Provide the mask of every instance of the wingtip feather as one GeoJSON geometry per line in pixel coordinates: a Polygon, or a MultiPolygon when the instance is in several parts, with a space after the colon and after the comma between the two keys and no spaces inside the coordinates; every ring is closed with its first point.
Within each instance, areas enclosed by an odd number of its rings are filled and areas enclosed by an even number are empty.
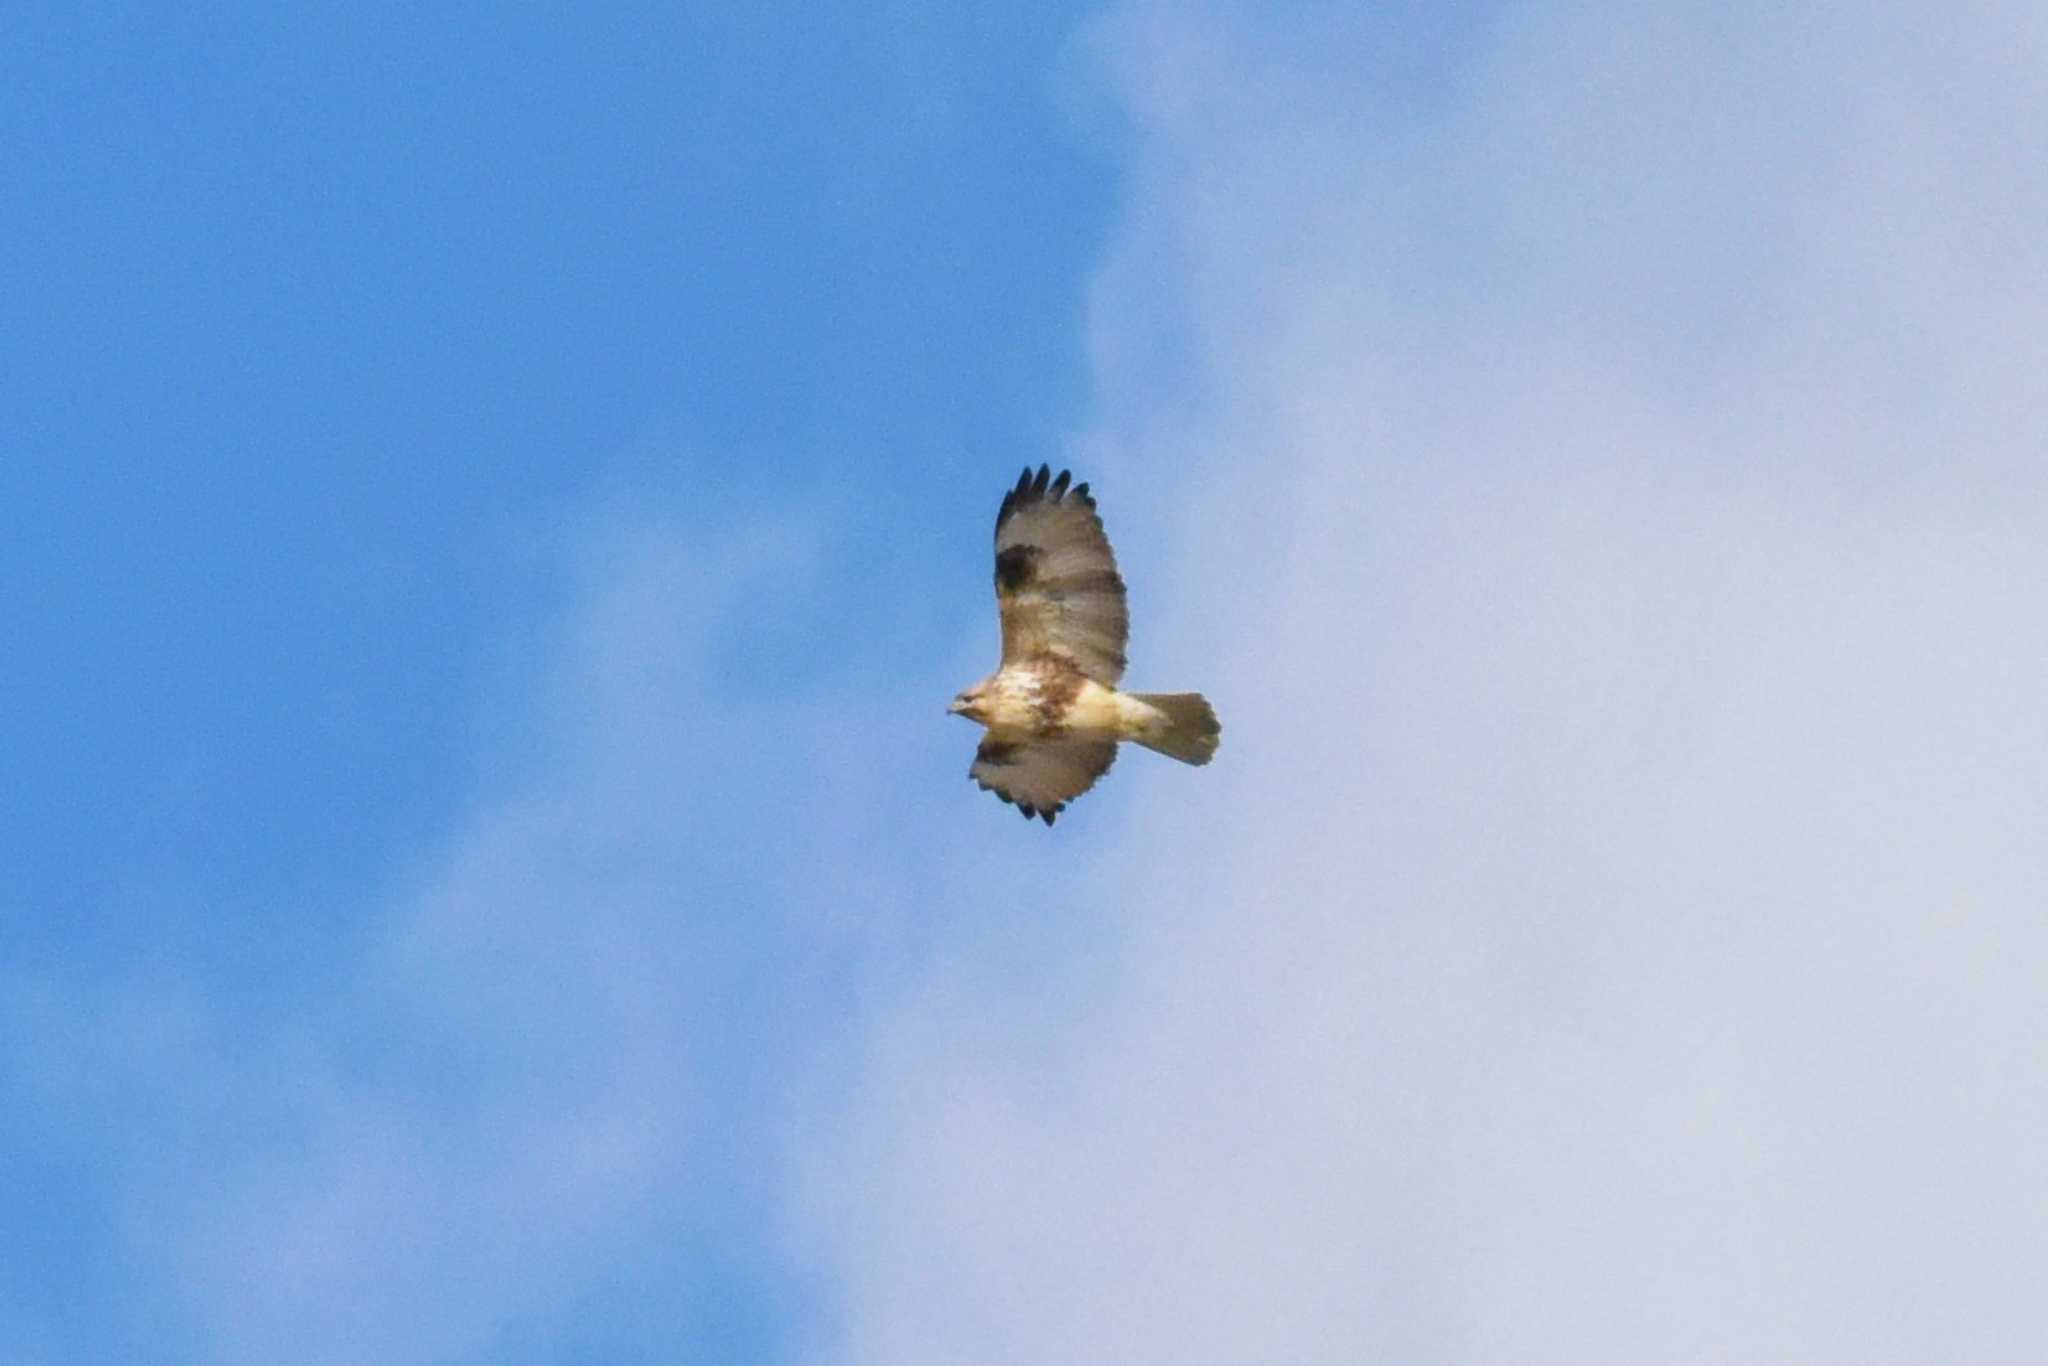
{"type": "Polygon", "coordinates": [[[1087,482],[1072,482],[1072,470],[1064,469],[1054,476],[1047,462],[1034,469],[1028,466],[1023,469],[1015,485],[1006,492],[996,518],[996,526],[998,533],[1010,517],[1026,504],[1042,501],[1061,502],[1069,498],[1077,500],[1091,511],[1097,507],[1087,482]]]}

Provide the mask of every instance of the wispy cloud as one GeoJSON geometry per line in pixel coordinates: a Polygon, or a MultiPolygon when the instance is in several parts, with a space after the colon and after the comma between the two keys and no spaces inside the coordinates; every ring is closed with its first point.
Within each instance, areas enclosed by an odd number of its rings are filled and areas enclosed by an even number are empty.
{"type": "MultiPolygon", "coordinates": [[[[2041,20],[2024,6],[1626,11],[1584,2],[1462,17],[1442,32],[1300,10],[1125,5],[1082,40],[1121,107],[1127,207],[1090,305],[1103,419],[1077,443],[1134,587],[1134,685],[1207,689],[1226,722],[1223,755],[1199,774],[1134,755],[1056,831],[1022,830],[963,782],[968,737],[938,705],[985,666],[992,623],[942,661],[901,522],[759,508],[603,518],[580,546],[560,632],[523,668],[467,808],[378,908],[341,930],[331,974],[250,1004],[173,965],[140,980],[9,986],[4,1021],[10,1089],[96,1173],[122,1292],[107,1316],[154,1360],[501,1360],[528,1334],[562,1356],[702,1347],[714,1318],[732,1360],[808,1344],[830,1361],[2021,1360],[2048,1332],[2033,1279],[2048,1255],[2042,1162],[2048,719],[2042,430],[2048,176],[2041,20]],[[659,1322],[617,1328],[625,1304],[659,1302],[659,1322]]],[[[6,1330],[55,1360],[63,1325],[6,1330]]]]}
{"type": "MultiPolygon", "coordinates": [[[[537,679],[499,726],[471,805],[430,856],[336,944],[332,974],[269,995],[285,1003],[252,1018],[245,1000],[173,965],[137,981],[52,983],[12,992],[10,1064],[30,1104],[101,1172],[122,1290],[109,1315],[155,1358],[229,1362],[498,1359],[529,1329],[565,1351],[607,1343],[613,1315],[581,1312],[583,1302],[659,1285],[665,1320],[646,1330],[683,1348],[709,1323],[736,1350],[767,1352],[789,1328],[772,1267],[752,1252],[765,1227],[775,1116],[826,984],[794,942],[800,924],[830,952],[833,919],[778,887],[790,863],[843,848],[853,832],[828,809],[802,830],[785,817],[795,791],[845,792],[856,770],[809,771],[863,704],[759,663],[785,644],[758,604],[775,599],[800,616],[826,588],[820,552],[837,534],[816,510],[755,509],[735,525],[645,512],[600,517],[576,549],[560,628],[523,673],[537,679]]],[[[873,764],[858,772],[886,793],[902,773],[873,764]]]]}
{"type": "MultiPolygon", "coordinates": [[[[1160,792],[1088,864],[1101,892],[1058,912],[1107,924],[1105,956],[1027,998],[934,980],[883,1010],[839,1140],[817,1138],[804,1236],[843,1290],[839,1361],[2023,1360],[2048,1327],[2030,1279],[2048,1258],[2040,970],[2048,951],[2048,739],[2041,363],[2048,340],[2042,23],[2025,7],[1634,11],[1581,3],[1505,14],[1478,35],[1462,95],[1417,116],[1354,76],[1375,67],[1371,27],[1325,30],[1319,6],[1278,19],[1128,6],[1097,37],[1130,108],[1130,209],[1096,300],[1107,418],[1090,442],[1138,598],[1134,674],[1212,690],[1227,726],[1217,766],[1160,792]]],[[[987,985],[998,966],[971,951],[959,973],[987,985]]]]}

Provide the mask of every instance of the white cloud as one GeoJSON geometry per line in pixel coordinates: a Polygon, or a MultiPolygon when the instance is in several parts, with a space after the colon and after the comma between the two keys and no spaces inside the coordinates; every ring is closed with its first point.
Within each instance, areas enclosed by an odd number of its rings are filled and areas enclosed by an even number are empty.
{"type": "Polygon", "coordinates": [[[1131,208],[1095,300],[1107,415],[1089,453],[1137,598],[1134,683],[1208,687],[1226,721],[1224,755],[1203,774],[1161,773],[1112,846],[1085,854],[1101,898],[1016,911],[1106,924],[1100,958],[1020,998],[979,944],[876,1015],[868,1062],[835,1118],[811,1128],[798,1236],[841,1287],[840,1362],[2029,1360],[2048,1331],[2037,1280],[2048,1259],[2046,1055],[2048,740],[2048,520],[2042,452],[2048,38],[2031,6],[1685,7],[1646,21],[1627,8],[1575,3],[1520,11],[1489,32],[1463,96],[1417,119],[1355,81],[1375,34],[1145,5],[1120,11],[1097,36],[1131,111],[1131,208]]]}
{"type": "MultiPolygon", "coordinates": [[[[1433,51],[1450,74],[1416,109],[1371,20],[1130,5],[1087,40],[1128,112],[1128,211],[1092,299],[1104,418],[1082,444],[1134,589],[1134,685],[1207,688],[1224,712],[1224,754],[1200,774],[1137,754],[1053,832],[988,821],[938,704],[985,653],[902,677],[925,601],[877,605],[827,688],[789,683],[840,573],[815,515],[614,522],[592,540],[541,690],[443,846],[287,1008],[253,1019],[182,979],[16,995],[10,1060],[37,1107],[93,1147],[117,1224],[123,1319],[156,1358],[272,1362],[494,1359],[536,1322],[573,1339],[579,1295],[693,1237],[749,1236],[785,1154],[799,1183],[787,1232],[835,1297],[834,1362],[2031,1360],[2048,1239],[2043,1006],[2048,647],[2042,235],[2048,192],[2042,21],[2024,7],[1668,8],[1654,19],[1584,3],[1521,8],[1433,51]]],[[[699,1261],[647,1276],[685,1312],[699,1261]]]]}

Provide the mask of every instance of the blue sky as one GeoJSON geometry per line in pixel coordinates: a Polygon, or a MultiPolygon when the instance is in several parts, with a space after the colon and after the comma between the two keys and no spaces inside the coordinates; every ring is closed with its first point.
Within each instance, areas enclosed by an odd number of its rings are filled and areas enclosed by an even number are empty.
{"type": "Polygon", "coordinates": [[[2047,861],[2048,469],[2039,448],[2048,347],[2048,33],[2032,5],[1678,6],[1162,5],[552,6],[30,9],[0,54],[0,575],[6,632],[0,867],[0,1362],[1138,1362],[2031,1361],[2041,1338],[2047,861]],[[1199,774],[1135,753],[1048,832],[965,782],[972,733],[941,708],[994,660],[987,529],[1005,483],[1043,459],[1093,482],[1132,590],[1134,687],[1202,687],[1223,714],[1223,754],[1199,774]]]}
{"type": "Polygon", "coordinates": [[[1086,395],[1074,316],[1112,195],[1108,166],[1069,133],[1054,96],[1066,18],[1040,7],[982,19],[736,7],[690,19],[687,7],[486,6],[418,12],[212,7],[196,18],[148,6],[21,15],[7,82],[9,296],[22,325],[9,329],[9,581],[35,577],[14,629],[35,642],[17,743],[43,780],[20,814],[40,934],[68,910],[56,951],[72,958],[110,891],[80,885],[80,862],[133,871],[169,904],[144,923],[214,934],[223,862],[238,867],[240,907],[366,891],[378,863],[458,797],[478,748],[465,723],[488,676],[556,604],[550,546],[603,491],[644,481],[698,497],[774,499],[889,479],[916,495],[971,450],[991,474],[1047,451],[1086,395]]]}
{"type": "MultiPolygon", "coordinates": [[[[5,485],[9,637],[6,961],[15,984],[176,979],[235,1028],[261,1029],[329,990],[365,920],[526,747],[524,712],[569,598],[575,548],[593,525],[642,504],[689,507],[699,528],[744,544],[752,518],[786,505],[844,509],[843,568],[727,641],[719,683],[785,697],[887,661],[871,633],[813,634],[888,570],[908,565],[932,600],[890,603],[887,654],[926,653],[984,608],[975,564],[986,505],[1014,465],[1051,455],[1086,403],[1080,292],[1114,195],[1110,167],[1061,109],[1063,48],[1076,16],[1044,5],[962,16],[947,7],[480,6],[456,7],[34,7],[11,20],[0,120],[7,149],[5,485]]],[[[154,1268],[131,1264],[96,1140],[11,1106],[6,1215],[5,1315],[74,1360],[143,1325],[127,1300],[154,1268]]],[[[705,1225],[698,1256],[714,1281],[747,1270],[705,1225]]],[[[690,846],[709,799],[682,795],[668,840],[690,846]]],[[[717,1316],[760,1324],[738,1290],[717,1316]]]]}

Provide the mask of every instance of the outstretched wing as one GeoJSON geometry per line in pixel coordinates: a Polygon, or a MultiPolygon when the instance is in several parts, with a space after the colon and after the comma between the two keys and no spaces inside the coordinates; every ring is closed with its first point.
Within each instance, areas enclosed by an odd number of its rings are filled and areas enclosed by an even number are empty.
{"type": "Polygon", "coordinates": [[[1125,588],[1086,482],[1069,488],[1069,471],[1051,480],[1049,467],[1043,465],[1034,473],[1028,469],[1004,499],[995,530],[995,583],[1001,623],[1003,666],[1050,654],[1063,657],[1094,680],[1113,687],[1124,671],[1128,628],[1125,588]]]}
{"type": "Polygon", "coordinates": [[[1115,741],[1035,741],[1016,743],[983,739],[969,774],[982,789],[994,792],[1003,802],[1016,804],[1027,820],[1036,814],[1049,826],[1068,801],[1086,791],[1114,762],[1117,746],[1115,741]]]}

